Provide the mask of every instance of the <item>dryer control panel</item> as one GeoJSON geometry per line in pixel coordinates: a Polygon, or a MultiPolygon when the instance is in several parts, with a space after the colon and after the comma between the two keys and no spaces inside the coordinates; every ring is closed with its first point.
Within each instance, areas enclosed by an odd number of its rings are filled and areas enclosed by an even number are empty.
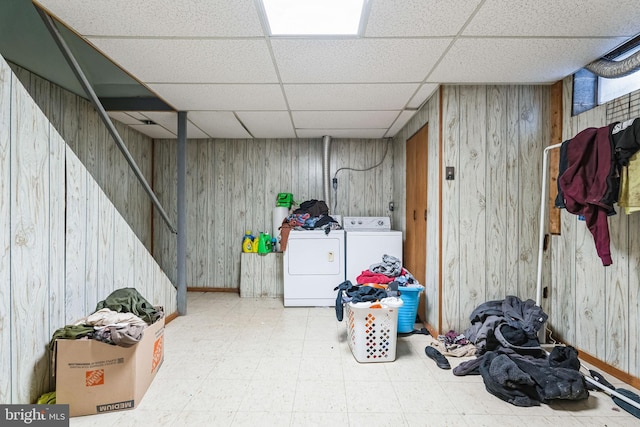
{"type": "Polygon", "coordinates": [[[349,231],[389,231],[391,228],[391,222],[389,217],[384,216],[380,217],[343,217],[343,222],[342,220],[344,230],[349,231]]]}

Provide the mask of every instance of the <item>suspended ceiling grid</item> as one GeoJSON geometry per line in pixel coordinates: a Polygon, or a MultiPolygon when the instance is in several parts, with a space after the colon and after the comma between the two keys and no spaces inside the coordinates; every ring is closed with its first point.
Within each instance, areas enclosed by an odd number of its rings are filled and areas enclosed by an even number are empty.
{"type": "MultiPolygon", "coordinates": [[[[135,0],[39,0],[35,2],[174,109],[188,112],[190,138],[308,138],[330,135],[335,138],[378,138],[394,136],[440,84],[549,84],[564,78],[640,33],[640,11],[635,0],[608,1],[500,0],[371,0],[363,37],[269,37],[258,0],[135,0]]],[[[155,138],[175,137],[177,120],[174,112],[110,111],[110,115],[155,138]],[[144,125],[140,120],[153,120],[157,125],[144,125]]]]}

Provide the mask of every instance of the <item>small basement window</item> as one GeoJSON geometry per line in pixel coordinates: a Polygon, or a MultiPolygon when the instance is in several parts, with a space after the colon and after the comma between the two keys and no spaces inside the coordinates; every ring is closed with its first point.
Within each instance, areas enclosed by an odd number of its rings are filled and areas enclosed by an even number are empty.
{"type": "MultiPolygon", "coordinates": [[[[572,115],[576,115],[600,105],[604,104],[640,89],[640,70],[626,76],[618,78],[608,78],[600,77],[584,68],[574,74],[573,87],[572,115]]],[[[603,57],[607,60],[620,61],[640,51],[640,39],[636,37],[603,57]]]]}
{"type": "MultiPolygon", "coordinates": [[[[600,105],[617,98],[630,93],[636,90],[640,89],[640,70],[624,77],[616,78],[608,78],[598,77],[597,93],[598,105],[600,105]]],[[[640,44],[633,49],[613,59],[617,61],[622,60],[639,51],[640,51],[640,44]]]]}

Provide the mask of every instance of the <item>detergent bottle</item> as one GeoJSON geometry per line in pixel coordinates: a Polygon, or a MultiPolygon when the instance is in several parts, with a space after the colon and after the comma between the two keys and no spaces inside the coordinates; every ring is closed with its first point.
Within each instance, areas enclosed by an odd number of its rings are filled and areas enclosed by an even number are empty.
{"type": "Polygon", "coordinates": [[[252,251],[253,253],[257,253],[258,252],[259,242],[259,236],[255,236],[253,239],[252,246],[252,251]]]}
{"type": "Polygon", "coordinates": [[[271,238],[269,234],[264,232],[261,232],[260,234],[258,246],[258,253],[262,253],[262,254],[270,252],[271,240],[271,238]]]}
{"type": "Polygon", "coordinates": [[[242,250],[244,253],[248,253],[253,252],[253,243],[254,237],[251,233],[251,230],[246,230],[242,243],[242,250]]]}

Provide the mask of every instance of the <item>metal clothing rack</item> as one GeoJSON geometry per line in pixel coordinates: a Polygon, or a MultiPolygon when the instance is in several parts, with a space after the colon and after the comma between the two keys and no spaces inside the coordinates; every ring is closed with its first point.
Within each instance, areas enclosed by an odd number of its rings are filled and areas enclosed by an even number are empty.
{"type": "MultiPolygon", "coordinates": [[[[549,172],[549,151],[561,147],[562,143],[546,147],[543,151],[543,162],[541,198],[540,207],[539,238],[536,290],[536,305],[541,307],[542,293],[542,268],[546,217],[547,205],[548,188],[547,184],[549,172]]],[[[600,383],[589,376],[583,375],[586,381],[600,389],[606,391],[610,396],[615,397],[640,410],[640,404],[637,402],[600,383]]],[[[544,328],[542,334],[544,339],[544,328]]]]}
{"type": "Polygon", "coordinates": [[[536,288],[536,305],[541,307],[542,291],[542,265],[544,245],[545,228],[546,218],[546,212],[548,189],[547,185],[549,164],[549,151],[556,148],[560,148],[562,144],[560,143],[546,147],[543,152],[542,191],[540,207],[539,239],[536,288]]]}

